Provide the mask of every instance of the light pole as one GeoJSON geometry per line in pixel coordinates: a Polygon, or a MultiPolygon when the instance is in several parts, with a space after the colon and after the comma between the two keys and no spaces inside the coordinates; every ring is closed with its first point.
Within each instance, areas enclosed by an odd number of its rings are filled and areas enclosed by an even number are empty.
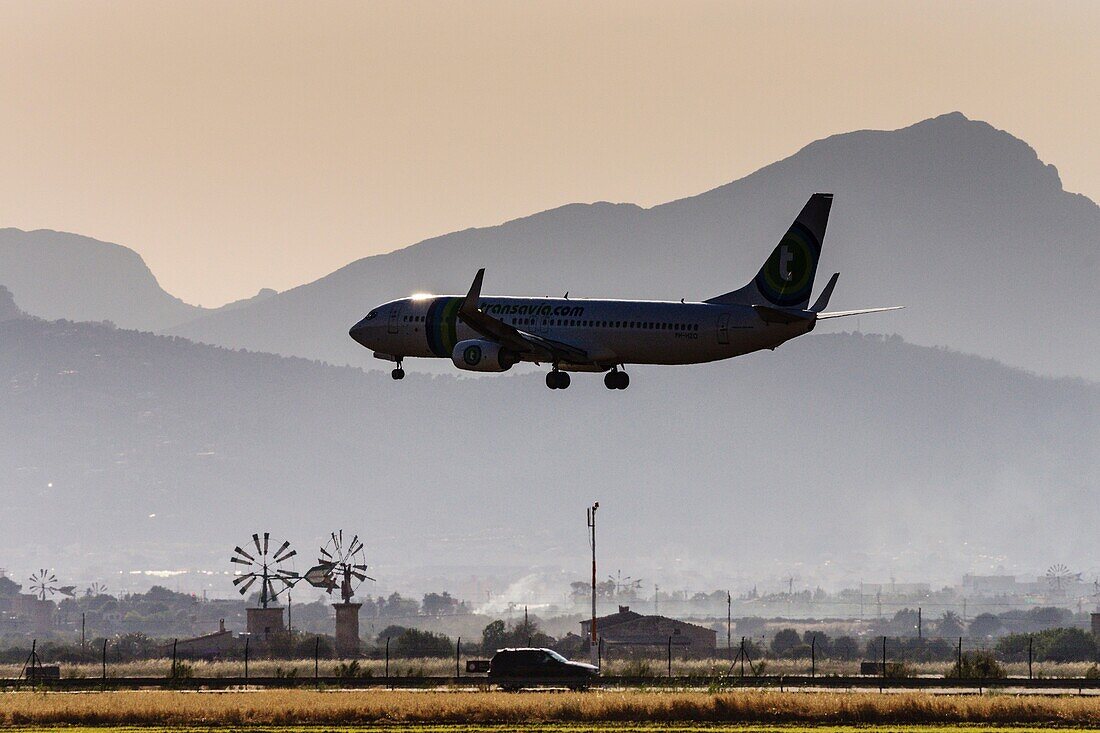
{"type": "Polygon", "coordinates": [[[590,544],[592,556],[591,597],[592,612],[590,630],[590,657],[593,664],[597,664],[599,657],[598,641],[596,623],[596,581],[597,577],[596,558],[596,513],[599,507],[599,502],[595,502],[587,511],[587,522],[590,533],[590,544]]]}

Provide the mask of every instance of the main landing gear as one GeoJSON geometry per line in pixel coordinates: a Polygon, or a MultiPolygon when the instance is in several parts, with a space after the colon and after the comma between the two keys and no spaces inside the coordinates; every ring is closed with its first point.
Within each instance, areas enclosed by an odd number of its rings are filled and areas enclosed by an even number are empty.
{"type": "Polygon", "coordinates": [[[629,385],[629,377],[627,373],[614,368],[605,375],[604,380],[605,385],[608,389],[615,390],[625,390],[629,385]]]}
{"type": "Polygon", "coordinates": [[[405,373],[402,367],[402,362],[399,358],[396,363],[398,364],[391,372],[391,376],[393,380],[400,380],[405,377],[405,373]]]}
{"type": "Polygon", "coordinates": [[[567,372],[562,371],[556,369],[546,374],[546,386],[551,389],[565,389],[569,387],[571,381],[570,376],[567,372]]]}

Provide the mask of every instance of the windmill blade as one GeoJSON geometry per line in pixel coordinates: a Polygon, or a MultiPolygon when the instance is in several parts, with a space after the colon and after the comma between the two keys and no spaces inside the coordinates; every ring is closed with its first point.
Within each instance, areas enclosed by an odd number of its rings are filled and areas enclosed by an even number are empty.
{"type": "Polygon", "coordinates": [[[332,558],[332,556],[324,547],[320,547],[320,551],[325,557],[332,558]]]}
{"type": "Polygon", "coordinates": [[[262,555],[261,547],[258,534],[254,533],[252,536],[256,549],[257,555],[262,555]]]}
{"type": "Polygon", "coordinates": [[[297,550],[291,550],[290,552],[281,558],[277,558],[276,562],[282,562],[289,559],[289,558],[293,557],[297,554],[297,550]]]}
{"type": "Polygon", "coordinates": [[[242,596],[247,594],[248,591],[255,582],[257,578],[254,576],[248,578],[248,582],[239,588],[239,592],[242,596]]]}
{"type": "Polygon", "coordinates": [[[233,550],[243,556],[249,560],[254,562],[255,558],[250,555],[244,550],[240,546],[236,546],[233,550]]]}
{"type": "Polygon", "coordinates": [[[335,531],[331,533],[331,539],[335,550],[340,547],[340,543],[337,539],[335,531]]]}
{"type": "Polygon", "coordinates": [[[231,562],[247,566],[252,566],[253,562],[250,562],[239,558],[235,557],[231,557],[230,562],[231,562]]]}
{"type": "Polygon", "coordinates": [[[359,542],[358,536],[356,533],[353,537],[349,545],[349,554],[353,554],[358,550],[357,545],[359,542]]]}
{"type": "Polygon", "coordinates": [[[369,567],[365,564],[357,564],[350,566],[353,568],[357,570],[365,570],[369,567]]]}
{"type": "Polygon", "coordinates": [[[258,577],[257,573],[249,573],[247,574],[242,574],[234,578],[233,585],[238,585],[246,580],[246,579],[258,577]]]}
{"type": "Polygon", "coordinates": [[[280,561],[280,556],[290,545],[289,541],[284,541],[277,551],[273,555],[276,561],[280,561]]]}
{"type": "Polygon", "coordinates": [[[263,532],[263,554],[265,557],[268,553],[269,545],[269,532],[263,532]]]}

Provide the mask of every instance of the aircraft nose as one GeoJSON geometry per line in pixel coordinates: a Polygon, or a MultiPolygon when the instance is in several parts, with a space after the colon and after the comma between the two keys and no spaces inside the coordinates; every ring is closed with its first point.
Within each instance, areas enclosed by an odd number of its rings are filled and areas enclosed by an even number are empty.
{"type": "Polygon", "coordinates": [[[371,348],[372,332],[373,324],[368,324],[366,317],[350,328],[349,333],[351,338],[361,345],[367,348],[371,348]]]}

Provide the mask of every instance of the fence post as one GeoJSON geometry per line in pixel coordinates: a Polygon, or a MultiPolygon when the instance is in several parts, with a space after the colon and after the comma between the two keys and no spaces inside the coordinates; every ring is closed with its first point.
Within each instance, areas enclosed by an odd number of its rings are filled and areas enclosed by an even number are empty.
{"type": "Polygon", "coordinates": [[[250,636],[246,636],[246,641],[244,651],[244,677],[247,682],[249,675],[249,654],[250,636]]]}
{"type": "Polygon", "coordinates": [[[102,679],[106,681],[107,675],[107,640],[108,639],[104,638],[102,648],[102,679]]]}
{"type": "Polygon", "coordinates": [[[177,675],[177,650],[178,638],[173,638],[173,645],[172,650],[171,677],[174,679],[177,675]]]}
{"type": "Polygon", "coordinates": [[[668,677],[671,678],[672,676],[672,637],[668,636],[667,651],[668,677]]]}
{"type": "Polygon", "coordinates": [[[962,665],[962,637],[959,637],[957,653],[957,660],[958,676],[961,681],[963,676],[962,665]]]}
{"type": "Polygon", "coordinates": [[[315,670],[314,668],[315,676],[315,683],[319,678],[319,636],[315,636],[315,647],[314,654],[315,670]]]}
{"type": "Polygon", "coordinates": [[[743,635],[741,638],[740,651],[740,666],[741,678],[743,679],[745,675],[745,638],[743,635]]]}
{"type": "Polygon", "coordinates": [[[811,637],[811,678],[815,678],[816,674],[816,634],[811,637]]]}
{"type": "Polygon", "coordinates": [[[390,637],[386,637],[385,660],[385,677],[388,679],[390,675],[389,671],[390,661],[390,637]]]}
{"type": "Polygon", "coordinates": [[[455,675],[456,679],[461,677],[460,668],[460,655],[461,637],[458,637],[456,644],[455,670],[456,674],[455,675]]]}
{"type": "Polygon", "coordinates": [[[1032,678],[1033,650],[1033,639],[1030,633],[1028,636],[1028,677],[1030,681],[1032,678]]]}
{"type": "Polygon", "coordinates": [[[604,643],[602,635],[598,640],[597,649],[597,668],[602,670],[602,656],[604,643]]]}

